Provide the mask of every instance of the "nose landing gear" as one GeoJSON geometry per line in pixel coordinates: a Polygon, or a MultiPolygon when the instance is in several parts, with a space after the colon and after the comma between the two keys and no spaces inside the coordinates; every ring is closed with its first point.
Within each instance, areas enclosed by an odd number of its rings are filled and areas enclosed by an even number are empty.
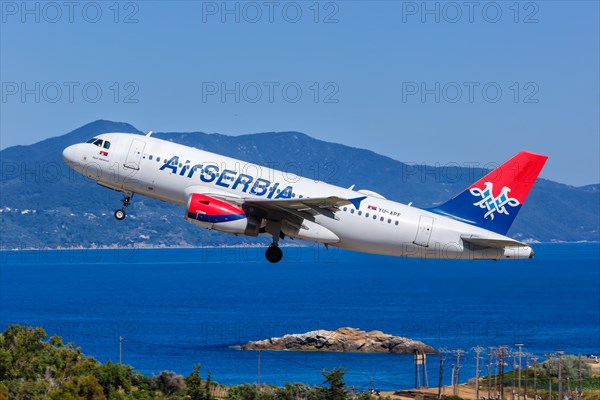
{"type": "Polygon", "coordinates": [[[126,213],[125,209],[129,206],[132,196],[133,198],[133,193],[124,193],[124,197],[122,201],[123,205],[122,209],[117,209],[114,213],[114,217],[118,220],[120,221],[125,219],[126,217],[126,213]]]}

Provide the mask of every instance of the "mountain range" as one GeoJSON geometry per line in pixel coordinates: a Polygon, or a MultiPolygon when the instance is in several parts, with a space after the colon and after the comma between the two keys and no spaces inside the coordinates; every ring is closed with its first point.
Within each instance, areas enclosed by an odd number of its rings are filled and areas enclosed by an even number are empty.
{"type": "MultiPolygon", "coordinates": [[[[65,134],[47,139],[31,145],[10,147],[0,151],[0,204],[1,228],[0,239],[2,248],[44,248],[106,246],[206,246],[252,243],[268,244],[271,240],[234,236],[202,229],[184,221],[184,208],[140,196],[134,197],[125,221],[115,221],[113,211],[120,207],[121,194],[101,187],[71,170],[62,162],[62,150],[70,144],[78,143],[104,132],[142,133],[130,124],[98,120],[65,134]]],[[[342,186],[375,191],[387,198],[420,207],[430,207],[451,198],[486,173],[486,169],[462,167],[458,165],[436,166],[407,164],[366,150],[318,140],[299,132],[272,132],[233,136],[195,132],[158,132],[152,136],[243,160],[273,167],[342,186]]],[[[600,184],[577,187],[539,178],[508,234],[515,239],[533,241],[600,241],[600,184]]]]}

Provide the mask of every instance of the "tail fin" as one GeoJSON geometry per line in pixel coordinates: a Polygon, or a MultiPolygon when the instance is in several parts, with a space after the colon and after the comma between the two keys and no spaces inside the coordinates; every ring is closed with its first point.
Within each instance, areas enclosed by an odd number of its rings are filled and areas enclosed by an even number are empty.
{"type": "Polygon", "coordinates": [[[506,234],[520,209],[543,167],[548,157],[526,151],[522,151],[496,169],[492,171],[457,196],[442,205],[429,210],[435,213],[448,216],[501,234],[506,234]]]}

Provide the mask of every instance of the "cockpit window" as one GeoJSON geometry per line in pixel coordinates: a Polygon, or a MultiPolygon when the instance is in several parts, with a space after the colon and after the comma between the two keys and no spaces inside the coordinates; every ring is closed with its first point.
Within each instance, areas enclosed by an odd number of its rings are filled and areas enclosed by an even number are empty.
{"type": "Polygon", "coordinates": [[[110,147],[110,143],[109,141],[105,141],[103,146],[105,149],[109,149],[110,147]]]}
{"type": "Polygon", "coordinates": [[[97,139],[93,144],[99,147],[102,147],[103,141],[102,139],[97,139]]]}
{"type": "Polygon", "coordinates": [[[96,138],[92,138],[90,139],[85,143],[92,143],[96,141],[98,139],[96,138]]]}

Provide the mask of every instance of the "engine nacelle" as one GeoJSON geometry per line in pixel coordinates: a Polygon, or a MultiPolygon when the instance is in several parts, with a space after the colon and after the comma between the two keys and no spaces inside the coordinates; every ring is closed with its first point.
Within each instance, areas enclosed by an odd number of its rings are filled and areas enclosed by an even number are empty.
{"type": "Polygon", "coordinates": [[[251,236],[258,236],[262,222],[261,218],[254,216],[248,216],[243,209],[226,201],[221,200],[202,194],[193,193],[189,196],[185,218],[190,222],[209,229],[236,234],[241,234],[251,236]]]}

